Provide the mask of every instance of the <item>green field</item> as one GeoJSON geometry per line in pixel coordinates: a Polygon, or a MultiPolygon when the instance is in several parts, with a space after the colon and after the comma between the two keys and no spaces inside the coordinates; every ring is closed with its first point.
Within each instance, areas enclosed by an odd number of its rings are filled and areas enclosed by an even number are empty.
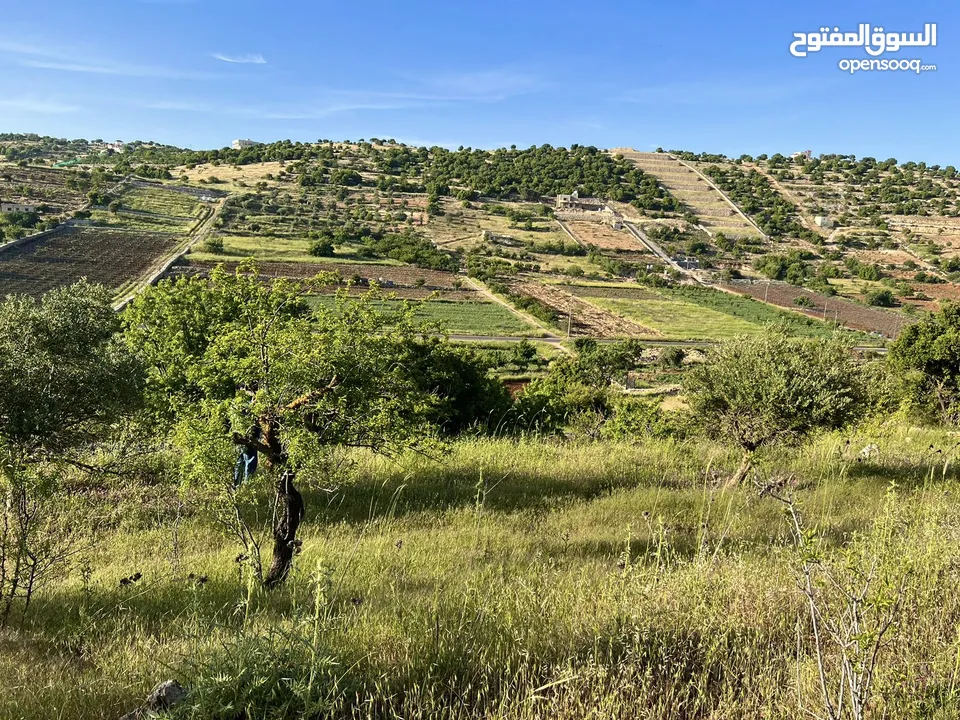
{"type": "MultiPolygon", "coordinates": [[[[98,545],[85,550],[70,575],[43,590],[23,624],[0,635],[0,718],[90,720],[119,716],[136,706],[159,680],[178,678],[194,693],[175,718],[555,718],[797,718],[818,705],[818,683],[804,599],[795,584],[797,560],[783,508],[749,488],[722,491],[709,481],[710,472],[730,472],[738,458],[710,441],[554,444],[519,441],[459,441],[441,462],[406,455],[395,463],[356,453],[350,481],[336,492],[306,491],[308,512],[294,574],[284,588],[269,593],[247,585],[238,570],[236,545],[190,511],[182,515],[163,485],[107,485],[111,500],[98,545]],[[126,587],[120,580],[136,573],[142,577],[126,587]]],[[[885,583],[910,573],[906,602],[911,622],[898,623],[879,658],[876,700],[891,718],[954,718],[958,700],[947,689],[956,673],[958,509],[944,494],[957,483],[957,470],[928,466],[928,445],[948,442],[945,434],[891,429],[854,438],[854,448],[881,443],[880,461],[856,464],[841,435],[826,436],[799,453],[768,458],[764,473],[797,473],[806,480],[796,491],[807,523],[816,530],[824,570],[832,568],[843,583],[854,577],[845,562],[869,565],[877,552],[885,583]],[[939,713],[911,712],[932,691],[939,713]],[[927,684],[904,683],[921,668],[927,684]]],[[[823,605],[827,619],[841,606],[823,605]]]]}
{"type": "MultiPolygon", "coordinates": [[[[656,290],[660,294],[694,303],[704,309],[716,310],[759,326],[778,324],[786,327],[792,334],[809,337],[827,337],[837,332],[834,326],[798,312],[785,311],[757,300],[732,293],[694,286],[679,286],[656,290]]],[[[854,340],[876,342],[864,333],[843,329],[839,331],[854,340]]]]}
{"type": "Polygon", "coordinates": [[[201,261],[214,261],[237,260],[249,257],[266,262],[295,262],[314,263],[337,262],[365,263],[383,265],[403,265],[399,261],[388,259],[358,259],[349,247],[340,246],[333,257],[317,257],[309,254],[309,241],[305,239],[259,236],[251,236],[220,234],[224,247],[223,253],[215,254],[205,252],[202,245],[197,246],[196,250],[189,254],[189,258],[201,261]]]}
{"type": "Polygon", "coordinates": [[[131,213],[127,213],[122,210],[116,213],[103,210],[92,210],[90,219],[96,226],[133,230],[163,232],[186,232],[190,227],[193,221],[187,218],[182,219],[163,216],[131,213]]]}
{"type": "Polygon", "coordinates": [[[590,297],[588,301],[659,332],[664,339],[721,340],[744,334],[759,332],[760,327],[754,323],[719,311],[705,308],[694,303],[673,298],[663,297],[646,299],[608,298],[590,297]]]}
{"type": "MultiPolygon", "coordinates": [[[[770,324],[780,324],[792,334],[808,337],[826,337],[838,332],[833,326],[801,314],[777,309],[759,301],[733,294],[707,288],[688,286],[655,289],[619,286],[631,297],[615,297],[617,288],[611,286],[594,285],[586,287],[611,287],[610,297],[596,297],[584,295],[582,299],[656,330],[666,339],[683,340],[723,340],[741,334],[755,334],[770,324]]],[[[869,340],[864,334],[845,330],[839,331],[857,343],[869,340]]]]}
{"type": "MultiPolygon", "coordinates": [[[[543,333],[539,329],[531,325],[497,302],[430,300],[425,302],[411,301],[417,308],[416,315],[421,320],[439,324],[448,334],[461,335],[535,337],[543,333]]],[[[334,296],[321,296],[313,297],[314,302],[331,306],[335,301],[334,296]]],[[[386,300],[381,303],[389,308],[405,302],[401,300],[386,300]]]]}
{"type": "Polygon", "coordinates": [[[121,201],[124,207],[129,209],[188,219],[198,218],[202,211],[202,204],[189,194],[160,189],[146,188],[133,188],[123,193],[121,201]]]}

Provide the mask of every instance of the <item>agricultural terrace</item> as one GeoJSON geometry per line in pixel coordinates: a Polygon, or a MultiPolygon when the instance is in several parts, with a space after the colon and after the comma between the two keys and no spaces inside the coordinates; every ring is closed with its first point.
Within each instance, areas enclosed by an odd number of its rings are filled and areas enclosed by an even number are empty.
{"type": "Polygon", "coordinates": [[[708,229],[711,234],[720,233],[734,241],[740,239],[759,240],[759,234],[753,226],[742,218],[724,197],[693,169],[683,164],[676,158],[666,153],[644,153],[623,148],[622,155],[654,178],[680,203],[680,210],[674,217],[689,213],[689,220],[708,229]]]}
{"type": "Polygon", "coordinates": [[[49,212],[62,214],[78,209],[87,202],[86,193],[103,186],[111,180],[102,172],[95,175],[81,171],[40,167],[22,167],[15,165],[0,166],[0,197],[5,201],[21,201],[32,204],[49,206],[49,212]]]}
{"type": "Polygon", "coordinates": [[[55,288],[70,284],[82,278],[118,291],[137,279],[143,277],[157,265],[159,259],[172,253],[182,242],[182,238],[174,233],[140,231],[94,227],[65,226],[44,237],[11,247],[0,249],[0,295],[17,294],[39,296],[55,288]]]}
{"type": "Polygon", "coordinates": [[[26,239],[13,246],[0,248],[0,295],[16,293],[38,296],[52,289],[70,284],[81,278],[103,285],[118,295],[132,290],[185,246],[191,235],[212,211],[208,204],[202,203],[191,194],[171,187],[126,184],[113,195],[104,196],[101,190],[91,192],[94,196],[90,209],[80,212],[81,218],[69,222],[36,239],[26,239]]]}
{"type": "MultiPolygon", "coordinates": [[[[734,294],[709,288],[686,286],[651,288],[634,286],[593,284],[566,284],[561,287],[584,301],[649,328],[649,332],[638,336],[651,339],[720,341],[741,334],[753,335],[773,324],[801,337],[830,337],[838,331],[835,323],[821,321],[813,311],[810,318],[797,313],[778,310],[765,303],[743,296],[746,292],[734,294]]],[[[850,341],[875,345],[877,340],[862,334],[849,333],[850,341]]],[[[896,317],[890,313],[883,313],[884,328],[896,317]]],[[[849,303],[845,303],[868,313],[879,311],[849,303]]],[[[801,309],[792,302],[784,307],[801,309]]],[[[859,329],[872,331],[876,328],[872,326],[859,329]]],[[[737,284],[737,288],[754,286],[737,284]]],[[[772,297],[769,302],[776,304],[772,297]]]]}
{"type": "MultiPolygon", "coordinates": [[[[412,302],[415,309],[414,315],[417,320],[435,325],[439,331],[455,335],[487,337],[536,337],[543,334],[541,330],[500,304],[489,300],[476,293],[468,299],[462,294],[455,300],[439,298],[427,298],[418,300],[401,298],[392,299],[390,291],[377,306],[387,310],[405,302],[412,302]]],[[[329,296],[319,295],[314,297],[313,302],[332,306],[334,300],[329,296]]]]}

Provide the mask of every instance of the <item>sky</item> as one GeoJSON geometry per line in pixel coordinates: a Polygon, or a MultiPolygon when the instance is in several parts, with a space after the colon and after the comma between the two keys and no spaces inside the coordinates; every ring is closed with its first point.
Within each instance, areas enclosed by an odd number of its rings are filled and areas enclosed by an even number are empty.
{"type": "Polygon", "coordinates": [[[954,130],[960,106],[960,4],[926,0],[855,2],[808,0],[799,2],[692,0],[603,2],[367,0],[363,2],[222,0],[37,0],[6,4],[0,26],[0,132],[32,132],[66,138],[149,140],[197,149],[224,147],[237,137],[260,141],[391,138],[410,144],[477,147],[551,145],[682,149],[740,155],[806,150],[960,166],[960,137],[954,130]],[[862,22],[896,33],[923,32],[925,23],[937,23],[937,47],[904,48],[876,59],[918,59],[937,71],[844,71],[840,61],[870,58],[863,47],[825,47],[797,58],[789,50],[795,34],[817,32],[823,27],[854,33],[862,22]]]}

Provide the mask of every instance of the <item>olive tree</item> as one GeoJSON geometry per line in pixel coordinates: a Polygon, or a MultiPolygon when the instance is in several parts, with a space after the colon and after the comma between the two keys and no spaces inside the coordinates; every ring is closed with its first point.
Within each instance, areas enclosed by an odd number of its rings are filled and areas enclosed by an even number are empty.
{"type": "Polygon", "coordinates": [[[64,557],[72,529],[57,504],[63,500],[60,481],[69,465],[88,467],[84,459],[122,417],[137,408],[142,379],[138,363],[119,338],[119,321],[111,306],[111,294],[101,287],[82,282],[51,292],[38,301],[29,297],[9,297],[0,303],[0,491],[3,503],[0,514],[0,623],[5,622],[15,601],[23,598],[25,611],[37,586],[64,557]]]}
{"type": "Polygon", "coordinates": [[[742,336],[723,343],[710,352],[705,362],[693,368],[686,379],[686,390],[691,408],[699,421],[712,432],[736,444],[744,453],[741,465],[729,483],[738,484],[750,470],[754,453],[760,448],[779,442],[797,442],[816,430],[841,428],[855,421],[867,409],[867,390],[860,369],[846,346],[836,340],[808,340],[789,337],[779,330],[773,329],[756,336],[742,336]]]}
{"type": "Polygon", "coordinates": [[[297,533],[306,508],[298,486],[299,481],[324,483],[325,461],[336,449],[360,447],[389,455],[410,448],[429,449],[435,434],[432,421],[443,402],[420,382],[418,370],[424,368],[424,348],[436,344],[414,320],[411,309],[402,305],[393,310],[369,293],[358,297],[339,292],[331,304],[307,300],[335,280],[328,276],[302,282],[260,279],[253,264],[243,264],[233,274],[217,269],[210,277],[163,282],[141,295],[125,312],[126,336],[147,365],[147,400],[154,422],[169,431],[184,452],[187,474],[233,495],[260,458],[273,489],[272,533],[274,554],[268,570],[262,571],[257,541],[243,525],[236,530],[247,551],[253,550],[255,574],[269,588],[285,581],[300,543],[297,533]],[[229,472],[239,452],[242,465],[237,473],[229,472]]]}
{"type": "Polygon", "coordinates": [[[925,415],[931,415],[941,422],[956,423],[960,415],[960,304],[948,303],[939,312],[929,315],[919,322],[905,327],[890,349],[888,360],[892,369],[901,377],[906,387],[906,398],[913,409],[925,415]]]}

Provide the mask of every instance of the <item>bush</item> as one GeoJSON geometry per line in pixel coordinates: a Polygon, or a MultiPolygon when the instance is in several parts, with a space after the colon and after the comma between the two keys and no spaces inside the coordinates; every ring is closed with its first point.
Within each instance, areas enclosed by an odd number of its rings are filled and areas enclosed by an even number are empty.
{"type": "Polygon", "coordinates": [[[711,434],[718,433],[736,443],[744,452],[744,462],[733,480],[739,482],[751,468],[753,451],[774,443],[798,441],[817,429],[839,429],[860,418],[867,404],[867,394],[860,370],[846,347],[836,341],[811,341],[788,337],[780,329],[772,329],[759,336],[738,338],[725,342],[711,352],[707,362],[692,369],[687,378],[688,399],[697,418],[711,434]]]}
{"type": "Polygon", "coordinates": [[[865,300],[868,305],[883,307],[893,307],[896,301],[893,292],[888,289],[881,289],[868,292],[865,297],[865,300]]]}
{"type": "Polygon", "coordinates": [[[204,243],[204,249],[208,252],[215,254],[222,254],[224,251],[224,243],[222,237],[218,236],[210,236],[204,243]]]}
{"type": "Polygon", "coordinates": [[[309,255],[316,257],[333,257],[335,249],[332,240],[328,237],[321,237],[311,242],[309,249],[309,255]]]}

